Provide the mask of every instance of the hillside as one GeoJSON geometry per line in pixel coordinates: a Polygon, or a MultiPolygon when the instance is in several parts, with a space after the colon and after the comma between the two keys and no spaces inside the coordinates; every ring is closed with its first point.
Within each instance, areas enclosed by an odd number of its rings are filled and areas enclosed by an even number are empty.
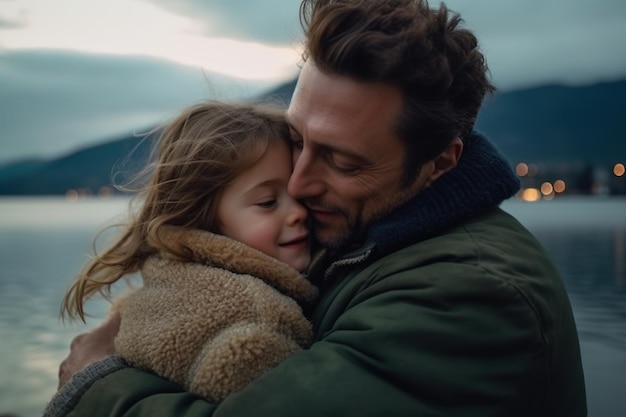
{"type": "Polygon", "coordinates": [[[83,191],[89,193],[97,193],[101,191],[112,192],[113,180],[117,184],[122,184],[128,180],[144,166],[148,158],[151,142],[149,138],[142,139],[131,135],[97,145],[78,150],[68,155],[47,161],[31,161],[17,162],[4,167],[0,167],[0,195],[63,195],[69,190],[83,191]]]}
{"type": "MultiPolygon", "coordinates": [[[[512,163],[523,161],[533,163],[561,163],[606,166],[619,162],[626,162],[626,141],[620,136],[626,129],[626,80],[579,87],[546,86],[497,94],[487,101],[479,116],[476,128],[491,138],[512,163]]],[[[151,141],[129,135],[76,151],[63,157],[50,160],[35,160],[19,161],[0,167],[0,195],[44,195],[65,194],[68,189],[97,191],[112,184],[112,177],[118,175],[116,182],[134,173],[145,163],[151,141]]],[[[280,86],[255,100],[278,102],[287,106],[295,85],[295,80],[280,86]]]]}
{"type": "Polygon", "coordinates": [[[496,95],[486,102],[480,114],[477,124],[477,128],[488,135],[513,162],[522,160],[531,162],[588,163],[598,165],[607,165],[626,160],[626,140],[620,137],[626,128],[626,80],[616,82],[610,82],[581,87],[545,86],[496,95]]]}

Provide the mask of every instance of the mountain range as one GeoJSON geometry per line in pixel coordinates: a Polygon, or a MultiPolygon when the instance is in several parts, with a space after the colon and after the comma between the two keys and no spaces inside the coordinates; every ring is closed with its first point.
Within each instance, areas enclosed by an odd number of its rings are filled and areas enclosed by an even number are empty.
{"type": "MultiPolygon", "coordinates": [[[[487,99],[480,113],[476,126],[477,130],[487,135],[512,163],[524,162],[542,164],[582,164],[590,166],[609,166],[619,162],[626,163],[626,141],[620,137],[626,130],[626,79],[582,86],[547,85],[531,88],[498,93],[487,99]]],[[[153,137],[141,138],[131,135],[104,141],[99,144],[79,149],[64,156],[47,160],[21,160],[0,166],[0,195],[63,195],[69,190],[82,190],[89,193],[113,189],[112,185],[122,182],[143,166],[147,160],[153,137]]],[[[278,102],[287,106],[296,83],[294,79],[254,100],[278,102]]]]}

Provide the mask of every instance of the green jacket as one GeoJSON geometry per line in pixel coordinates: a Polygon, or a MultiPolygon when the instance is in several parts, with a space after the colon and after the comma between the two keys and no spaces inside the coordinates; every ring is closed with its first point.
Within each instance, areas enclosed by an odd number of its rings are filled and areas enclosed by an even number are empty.
{"type": "Polygon", "coordinates": [[[156,376],[126,366],[114,356],[95,364],[76,376],[65,392],[58,393],[46,415],[97,416],[364,416],[586,416],[585,390],[577,335],[568,298],[560,278],[539,243],[514,219],[496,206],[516,191],[517,181],[487,141],[477,136],[465,153],[459,167],[372,228],[361,246],[341,256],[315,274],[323,294],[311,316],[316,337],[311,348],[296,353],[242,390],[229,396],[217,407],[156,376]]]}

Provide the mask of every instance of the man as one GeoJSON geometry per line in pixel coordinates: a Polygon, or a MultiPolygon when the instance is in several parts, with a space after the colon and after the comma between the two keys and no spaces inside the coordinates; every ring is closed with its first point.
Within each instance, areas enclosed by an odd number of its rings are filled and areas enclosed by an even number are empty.
{"type": "MultiPolygon", "coordinates": [[[[387,415],[442,416],[586,416],[586,400],[578,340],[568,298],[558,274],[535,238],[497,205],[517,192],[518,182],[505,161],[484,138],[472,131],[484,95],[493,89],[487,78],[487,69],[474,36],[443,6],[431,10],[425,1],[303,0],[301,18],[307,32],[305,62],[287,114],[294,148],[294,169],[288,190],[310,208],[318,243],[327,248],[326,257],[309,272],[323,293],[311,316],[316,338],[311,348],[297,353],[218,405],[208,403],[151,374],[130,368],[113,355],[92,363],[64,386],[50,405],[47,415],[131,416],[156,415],[183,416],[258,416],[387,415]]],[[[113,321],[93,333],[79,337],[61,370],[62,383],[77,369],[108,354],[117,323],[113,321]]]]}

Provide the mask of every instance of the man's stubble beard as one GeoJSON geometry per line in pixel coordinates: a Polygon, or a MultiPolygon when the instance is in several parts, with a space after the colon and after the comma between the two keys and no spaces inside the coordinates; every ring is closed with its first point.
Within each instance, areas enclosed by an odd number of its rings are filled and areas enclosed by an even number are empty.
{"type": "Polygon", "coordinates": [[[317,243],[321,246],[332,251],[346,247],[352,242],[356,240],[355,237],[359,232],[358,224],[361,223],[359,219],[351,220],[350,214],[338,206],[326,204],[316,198],[312,198],[302,202],[306,207],[318,209],[341,215],[346,221],[342,227],[342,232],[338,234],[336,228],[332,225],[325,225],[319,222],[312,216],[312,230],[317,243]],[[324,232],[335,230],[332,236],[323,237],[328,234],[324,232]]]}
{"type": "Polygon", "coordinates": [[[347,212],[340,207],[325,205],[317,200],[310,200],[306,203],[314,207],[323,208],[341,214],[346,220],[343,233],[326,239],[322,239],[322,235],[326,228],[331,230],[332,226],[322,226],[313,218],[313,231],[318,243],[322,246],[332,251],[340,250],[357,243],[363,243],[370,227],[378,221],[386,217],[393,211],[407,202],[418,194],[419,190],[417,192],[408,187],[404,187],[399,189],[391,196],[379,206],[375,206],[376,209],[365,219],[363,207],[354,216],[347,212]]]}

